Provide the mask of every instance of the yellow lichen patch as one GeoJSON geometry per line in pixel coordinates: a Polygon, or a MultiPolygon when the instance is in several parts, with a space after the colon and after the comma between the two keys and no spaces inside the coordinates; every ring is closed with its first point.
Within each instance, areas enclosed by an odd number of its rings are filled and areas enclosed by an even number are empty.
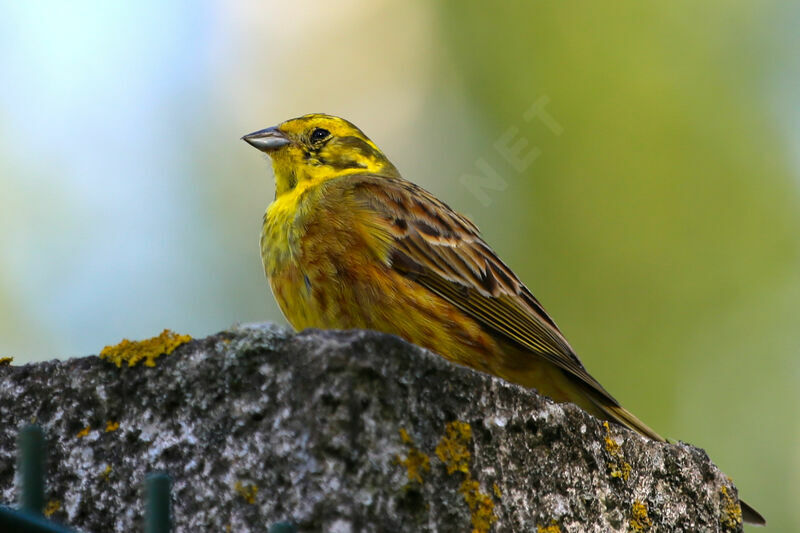
{"type": "Polygon", "coordinates": [[[422,472],[430,471],[430,460],[428,456],[414,447],[409,449],[406,459],[399,461],[401,465],[406,467],[409,481],[415,481],[421,484],[423,481],[422,476],[422,472]]]}
{"type": "Polygon", "coordinates": [[[636,500],[632,507],[630,525],[631,530],[635,532],[642,532],[650,530],[653,524],[648,514],[647,504],[636,500]]]}
{"type": "Polygon", "coordinates": [[[13,359],[13,357],[0,357],[0,366],[8,366],[12,363],[13,359]]]}
{"type": "Polygon", "coordinates": [[[470,425],[464,422],[459,421],[455,421],[447,424],[445,436],[442,437],[435,449],[435,453],[446,466],[448,474],[459,471],[469,475],[469,466],[470,454],[468,445],[472,437],[470,425]]]}
{"type": "Polygon", "coordinates": [[[626,481],[628,480],[631,470],[631,465],[626,462],[622,462],[619,464],[615,462],[609,462],[608,465],[609,471],[609,475],[613,478],[621,478],[626,481]]]}
{"type": "Polygon", "coordinates": [[[141,341],[131,341],[125,338],[117,345],[104,347],[99,356],[102,359],[110,361],[121,367],[123,362],[127,362],[129,367],[136,366],[140,361],[145,360],[145,366],[153,367],[157,358],[163,354],[168,355],[179,346],[191,340],[190,335],[181,335],[166,329],[159,336],[141,341]]]}
{"type": "Polygon", "coordinates": [[[119,422],[111,421],[107,421],[105,432],[113,432],[120,428],[118,427],[120,426],[119,422]]]}
{"type": "Polygon", "coordinates": [[[405,429],[401,428],[399,431],[403,443],[408,446],[408,451],[405,458],[398,456],[396,462],[406,468],[409,482],[416,482],[421,484],[423,482],[422,473],[430,470],[430,458],[414,446],[412,440],[405,429]]]}
{"type": "Polygon", "coordinates": [[[492,488],[496,498],[501,499],[502,497],[502,493],[499,487],[496,483],[493,483],[492,488]]]}
{"type": "Polygon", "coordinates": [[[613,439],[610,433],[610,429],[609,425],[606,420],[603,424],[606,430],[607,434],[605,438],[605,448],[607,452],[613,456],[619,455],[620,451],[620,447],[618,443],[613,439]]]}
{"type": "Polygon", "coordinates": [[[76,434],[76,437],[80,439],[85,437],[88,436],[91,429],[90,425],[88,425],[85,427],[76,434]]]}
{"type": "Polygon", "coordinates": [[[741,508],[737,501],[729,492],[727,488],[723,486],[721,489],[722,503],[723,506],[720,521],[725,528],[732,529],[738,529],[742,522],[742,513],[741,508]]]}
{"type": "Polygon", "coordinates": [[[107,482],[109,480],[111,472],[112,472],[112,468],[111,466],[107,464],[104,470],[100,475],[100,479],[107,482]]]}
{"type": "Polygon", "coordinates": [[[605,444],[605,449],[612,460],[607,464],[611,478],[621,478],[627,482],[632,468],[630,464],[624,461],[622,450],[620,445],[615,441],[611,435],[610,428],[607,421],[603,423],[606,430],[607,434],[604,440],[605,444]]]}
{"type": "Polygon", "coordinates": [[[43,509],[43,514],[48,518],[57,511],[61,509],[61,501],[53,499],[48,502],[44,510],[43,509]]]}
{"type": "Polygon", "coordinates": [[[488,532],[492,524],[497,518],[494,513],[494,503],[489,495],[480,491],[479,483],[467,475],[467,479],[463,481],[459,489],[469,507],[471,514],[471,521],[473,528],[473,533],[484,533],[488,532]]]}
{"type": "Polygon", "coordinates": [[[556,521],[552,520],[549,526],[537,526],[537,533],[561,533],[560,527],[556,521]]]}
{"type": "MultiPolygon", "coordinates": [[[[436,455],[445,465],[448,474],[459,472],[463,473],[465,477],[460,486],[459,491],[465,500],[471,512],[472,533],[487,533],[497,518],[494,512],[494,503],[489,495],[480,491],[479,481],[472,479],[469,464],[471,457],[469,446],[472,436],[471,426],[467,423],[459,421],[454,421],[447,424],[444,435],[440,440],[435,450],[436,455]]],[[[499,497],[499,489],[494,493],[499,497]]]]}
{"type": "Polygon", "coordinates": [[[249,504],[254,504],[256,496],[258,491],[258,487],[254,484],[245,485],[239,481],[236,481],[234,488],[237,493],[249,504]]]}

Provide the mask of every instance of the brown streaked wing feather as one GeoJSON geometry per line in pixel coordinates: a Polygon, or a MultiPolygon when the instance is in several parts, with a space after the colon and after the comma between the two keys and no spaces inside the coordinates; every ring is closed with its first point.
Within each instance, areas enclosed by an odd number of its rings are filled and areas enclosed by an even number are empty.
{"type": "Polygon", "coordinates": [[[552,320],[532,294],[481,238],[477,226],[423,189],[401,178],[369,175],[358,175],[344,178],[358,201],[384,220],[394,240],[388,260],[395,269],[442,297],[484,326],[561,368],[593,389],[614,406],[619,404],[585,369],[552,320]]]}

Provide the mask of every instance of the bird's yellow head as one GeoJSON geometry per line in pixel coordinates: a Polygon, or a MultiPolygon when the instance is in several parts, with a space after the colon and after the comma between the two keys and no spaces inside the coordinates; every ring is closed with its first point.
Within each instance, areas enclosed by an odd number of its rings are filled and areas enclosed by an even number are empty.
{"type": "Polygon", "coordinates": [[[375,144],[358,128],[347,120],[324,114],[310,114],[301,117],[288,120],[276,126],[251,133],[243,137],[245,141],[271,156],[276,182],[276,197],[293,190],[300,184],[305,186],[348,175],[366,173],[390,176],[397,176],[397,170],[375,144]]]}

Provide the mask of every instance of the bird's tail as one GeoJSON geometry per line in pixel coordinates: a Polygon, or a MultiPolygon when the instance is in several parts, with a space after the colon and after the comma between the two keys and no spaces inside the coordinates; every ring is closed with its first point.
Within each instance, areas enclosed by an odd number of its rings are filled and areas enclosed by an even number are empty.
{"type": "Polygon", "coordinates": [[[661,442],[666,442],[666,440],[629,411],[620,406],[600,405],[599,408],[607,415],[605,418],[610,419],[639,433],[651,439],[661,442]]]}
{"type": "Polygon", "coordinates": [[[603,419],[612,421],[629,428],[644,436],[659,442],[666,442],[666,440],[622,406],[609,403],[608,399],[602,397],[591,389],[585,388],[584,393],[595,409],[589,411],[603,419]]]}
{"type": "Polygon", "coordinates": [[[764,526],[766,525],[766,521],[764,517],[757,511],[747,503],[741,500],[739,500],[740,507],[742,512],[742,518],[745,523],[748,523],[753,525],[764,526]]]}

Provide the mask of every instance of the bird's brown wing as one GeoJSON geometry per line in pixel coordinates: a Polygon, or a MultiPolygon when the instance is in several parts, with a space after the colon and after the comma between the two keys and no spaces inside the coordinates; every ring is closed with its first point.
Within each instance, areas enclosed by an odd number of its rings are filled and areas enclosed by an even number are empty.
{"type": "Polygon", "coordinates": [[[612,406],[620,405],[586,370],[552,320],[527,288],[482,239],[476,226],[423,189],[401,178],[366,175],[345,177],[356,202],[377,215],[390,235],[389,250],[385,259],[393,268],[446,300],[489,330],[555,365],[587,385],[612,406]]]}

